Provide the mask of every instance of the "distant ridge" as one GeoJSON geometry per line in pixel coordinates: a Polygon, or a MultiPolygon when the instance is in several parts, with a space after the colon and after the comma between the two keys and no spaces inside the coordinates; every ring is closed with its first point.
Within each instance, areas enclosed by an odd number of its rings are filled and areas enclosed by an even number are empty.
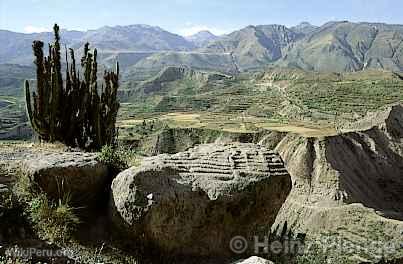
{"type": "MultiPolygon", "coordinates": [[[[380,69],[394,71],[403,71],[403,25],[393,25],[381,23],[356,23],[345,21],[332,21],[318,27],[305,22],[289,28],[282,25],[267,25],[249,26],[226,35],[216,36],[208,31],[202,31],[192,36],[184,37],[169,32],[159,27],[146,25],[108,26],[83,32],[63,30],[62,39],[65,44],[74,48],[80,48],[87,40],[93,46],[98,48],[102,62],[107,66],[111,65],[115,59],[123,60],[124,69],[135,68],[144,71],[151,69],[158,71],[168,65],[175,66],[184,65],[201,69],[210,69],[228,72],[246,71],[269,66],[295,68],[325,72],[350,72],[368,69],[380,69]]],[[[15,64],[32,65],[33,58],[31,49],[32,41],[38,39],[48,43],[52,40],[50,33],[23,34],[4,30],[0,30],[0,64],[15,64]]]]}

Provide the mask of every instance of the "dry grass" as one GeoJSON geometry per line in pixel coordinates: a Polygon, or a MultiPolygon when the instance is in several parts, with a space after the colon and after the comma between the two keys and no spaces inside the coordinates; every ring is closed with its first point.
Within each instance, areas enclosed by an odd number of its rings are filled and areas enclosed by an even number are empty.
{"type": "Polygon", "coordinates": [[[17,173],[17,178],[13,187],[13,191],[17,197],[20,203],[24,205],[24,210],[37,233],[40,238],[52,242],[63,243],[69,240],[78,227],[80,221],[74,208],[70,206],[70,193],[61,193],[58,201],[51,200],[30,179],[26,174],[19,170],[17,173]]]}
{"type": "Polygon", "coordinates": [[[45,194],[39,194],[29,202],[28,210],[29,216],[40,238],[52,242],[66,242],[76,230],[80,222],[79,218],[76,216],[75,211],[69,204],[68,194],[65,194],[65,198],[56,203],[49,201],[45,194]]]}

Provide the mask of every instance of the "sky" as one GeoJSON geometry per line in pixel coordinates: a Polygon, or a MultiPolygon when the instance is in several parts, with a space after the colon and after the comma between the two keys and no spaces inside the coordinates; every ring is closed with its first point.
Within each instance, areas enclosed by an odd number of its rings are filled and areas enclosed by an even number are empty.
{"type": "Polygon", "coordinates": [[[181,35],[190,35],[202,30],[209,30],[213,33],[219,35],[231,32],[249,25],[274,24],[280,24],[288,26],[296,25],[303,21],[316,25],[321,25],[329,21],[342,20],[347,20],[355,22],[381,22],[397,24],[403,24],[403,0],[397,0],[259,0],[91,0],[0,0],[0,29],[27,33],[49,31],[54,23],[58,23],[62,28],[73,30],[81,30],[96,29],[103,26],[145,24],[156,26],[181,35]]]}

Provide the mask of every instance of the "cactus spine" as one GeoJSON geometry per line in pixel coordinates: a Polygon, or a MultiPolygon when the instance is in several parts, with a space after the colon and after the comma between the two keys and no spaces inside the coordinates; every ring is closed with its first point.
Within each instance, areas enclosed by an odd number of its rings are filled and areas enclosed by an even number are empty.
{"type": "Polygon", "coordinates": [[[64,82],[62,75],[59,28],[56,23],[54,27],[55,40],[53,44],[49,46],[49,55],[45,57],[43,51],[43,41],[33,41],[33,50],[35,58],[37,81],[37,91],[30,92],[29,81],[25,81],[26,108],[32,127],[41,140],[52,142],[59,141],[69,146],[81,148],[87,150],[99,150],[103,145],[112,144],[116,141],[116,130],[115,126],[119,104],[117,97],[119,67],[117,62],[115,71],[105,71],[100,92],[98,88],[97,73],[97,49],[91,52],[87,42],[84,47],[84,53],[81,59],[81,66],[83,70],[82,79],[79,72],[76,68],[75,52],[69,48],[69,55],[66,49],[66,73],[64,82]]]}

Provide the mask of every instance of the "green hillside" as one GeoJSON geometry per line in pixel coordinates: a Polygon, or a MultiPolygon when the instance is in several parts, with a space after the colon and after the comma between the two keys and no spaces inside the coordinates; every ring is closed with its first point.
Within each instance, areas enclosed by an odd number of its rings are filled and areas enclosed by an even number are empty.
{"type": "Polygon", "coordinates": [[[128,68],[128,75],[138,74],[136,72],[151,71],[159,71],[168,66],[188,66],[196,69],[207,70],[219,71],[231,73],[236,73],[238,70],[236,64],[230,54],[226,53],[214,53],[192,52],[164,52],[160,53],[156,53],[148,57],[141,60],[133,66],[128,68]]]}
{"type": "Polygon", "coordinates": [[[7,96],[22,96],[23,92],[22,88],[24,80],[29,79],[35,79],[35,71],[33,67],[28,66],[24,66],[13,64],[0,64],[0,95],[7,96]]]}

